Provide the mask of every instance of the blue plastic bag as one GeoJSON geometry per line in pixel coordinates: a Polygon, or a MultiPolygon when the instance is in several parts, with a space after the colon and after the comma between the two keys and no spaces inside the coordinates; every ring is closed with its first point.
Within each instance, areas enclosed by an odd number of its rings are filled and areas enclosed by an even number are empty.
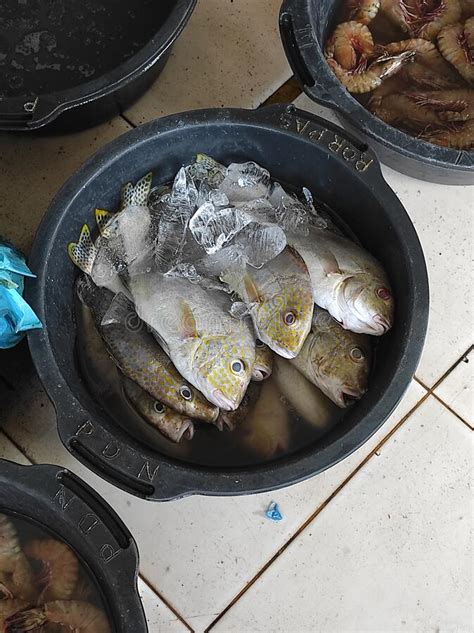
{"type": "Polygon", "coordinates": [[[28,268],[23,257],[17,249],[0,239],[0,349],[10,348],[17,344],[28,330],[42,327],[41,323],[34,312],[22,297],[24,286],[24,277],[35,277],[28,268]]]}

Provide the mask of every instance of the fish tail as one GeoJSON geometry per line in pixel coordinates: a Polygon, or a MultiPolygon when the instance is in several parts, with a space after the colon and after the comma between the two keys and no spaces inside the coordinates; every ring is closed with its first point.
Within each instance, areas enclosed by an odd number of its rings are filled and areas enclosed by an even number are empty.
{"type": "Polygon", "coordinates": [[[82,271],[89,275],[92,273],[93,264],[96,257],[96,249],[91,237],[90,231],[88,225],[84,224],[81,230],[80,236],[77,243],[70,242],[67,247],[69,256],[73,263],[82,271]]]}
{"type": "Polygon", "coordinates": [[[103,236],[105,231],[106,226],[109,221],[113,215],[113,214],[105,210],[101,209],[95,209],[95,217],[98,229],[101,236],[103,236]]]}
{"type": "Polygon", "coordinates": [[[121,196],[120,210],[122,210],[129,206],[134,205],[142,206],[146,205],[151,188],[153,175],[152,172],[148,172],[145,176],[138,180],[134,187],[131,182],[127,183],[122,187],[121,196]]]}
{"type": "Polygon", "coordinates": [[[151,188],[153,175],[152,172],[149,172],[139,180],[136,184],[134,188],[134,203],[137,205],[145,205],[148,199],[151,188]]]}

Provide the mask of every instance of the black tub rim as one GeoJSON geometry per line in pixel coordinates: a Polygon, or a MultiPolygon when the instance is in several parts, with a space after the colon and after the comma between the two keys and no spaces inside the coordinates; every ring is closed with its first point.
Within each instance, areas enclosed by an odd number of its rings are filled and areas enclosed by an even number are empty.
{"type": "MultiPolygon", "coordinates": [[[[332,445],[312,455],[309,450],[291,455],[279,461],[241,469],[237,468],[226,470],[188,464],[157,453],[140,445],[142,468],[131,477],[130,468],[123,469],[121,474],[114,471],[116,466],[108,463],[104,469],[97,464],[93,455],[114,441],[115,436],[94,425],[89,414],[72,394],[57,367],[46,323],[44,329],[29,334],[28,341],[34,364],[41,380],[56,410],[58,430],[63,443],[72,454],[103,478],[140,497],[155,500],[169,500],[194,494],[215,495],[236,495],[262,492],[291,485],[316,475],[354,452],[376,432],[396,407],[409,385],[421,356],[428,323],[429,291],[427,270],[423,252],[413,224],[399,199],[383,178],[377,158],[369,148],[337,126],[292,106],[277,105],[256,110],[230,109],[195,110],[158,119],[130,131],[108,144],[88,160],[64,185],[54,199],[37,232],[29,262],[31,268],[39,277],[26,285],[26,297],[44,324],[45,308],[43,298],[47,262],[58,226],[76,195],[113,162],[153,135],[163,135],[186,125],[228,123],[277,129],[291,135],[301,136],[302,132],[296,128],[298,117],[333,130],[353,148],[357,148],[364,161],[370,161],[372,166],[367,176],[372,193],[379,187],[377,197],[390,217],[404,233],[410,248],[410,276],[415,290],[408,329],[410,344],[405,347],[400,364],[404,372],[395,371],[377,407],[364,417],[364,422],[351,429],[339,446],[332,445]],[[79,450],[83,435],[88,443],[87,449],[79,450]]],[[[138,443],[130,436],[127,458],[136,454],[138,443]]],[[[124,433],[120,428],[116,435],[124,433]]]]}
{"type": "Polygon", "coordinates": [[[44,529],[71,547],[97,583],[104,581],[105,586],[100,586],[101,597],[105,600],[109,616],[113,621],[114,633],[147,633],[148,629],[144,611],[137,587],[139,562],[137,546],[132,536],[120,518],[105,500],[86,483],[67,468],[49,464],[21,464],[0,458],[0,481],[2,492],[0,511],[8,516],[22,518],[44,529]],[[54,517],[54,523],[46,524],[46,515],[54,517]],[[40,516],[44,510],[45,517],[40,516]]]}
{"type": "Polygon", "coordinates": [[[414,165],[426,167],[427,173],[422,170],[414,174],[408,166],[405,170],[387,158],[386,164],[403,173],[433,182],[464,185],[474,185],[474,153],[463,150],[451,149],[421,141],[389,125],[374,115],[355,99],[344,87],[334,74],[328,65],[312,26],[311,0],[283,0],[279,17],[280,33],[287,58],[305,94],[313,101],[334,111],[358,133],[362,134],[372,142],[408,160],[414,165]],[[431,157],[434,152],[437,158],[431,157]]]}
{"type": "Polygon", "coordinates": [[[38,96],[32,95],[33,101],[26,98],[9,98],[0,100],[0,130],[36,130],[54,121],[64,112],[97,100],[116,92],[143,74],[160,60],[181,34],[196,6],[197,0],[177,0],[166,20],[142,48],[125,61],[107,72],[89,81],[85,81],[71,88],[38,96]]]}

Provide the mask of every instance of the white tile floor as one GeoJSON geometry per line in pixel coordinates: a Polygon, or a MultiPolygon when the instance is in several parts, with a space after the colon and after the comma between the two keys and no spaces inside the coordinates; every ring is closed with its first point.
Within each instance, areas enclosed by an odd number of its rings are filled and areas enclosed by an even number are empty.
{"type": "MultiPolygon", "coordinates": [[[[473,298],[472,289],[473,215],[474,188],[444,187],[417,181],[384,167],[384,175],[406,207],[420,235],[429,268],[432,298],[428,338],[417,376],[396,411],[373,438],[350,458],[307,482],[274,493],[235,498],[190,498],[165,504],[150,504],[120,492],[83,468],[63,449],[56,432],[54,411],[33,370],[24,344],[0,358],[0,370],[17,388],[0,398],[0,417],[5,435],[0,432],[0,457],[25,462],[51,462],[67,466],[91,483],[117,510],[136,537],[141,553],[141,589],[151,633],[212,630],[247,633],[270,630],[280,633],[407,632],[467,633],[474,630],[472,615],[472,456],[473,397],[472,392],[473,298]],[[272,498],[278,500],[285,518],[278,524],[265,519],[264,510],[272,498]]],[[[161,115],[193,108],[219,105],[257,107],[290,76],[277,33],[278,0],[199,0],[196,12],[174,50],[168,66],[147,95],[125,113],[128,121],[138,124],[161,115]]],[[[0,135],[0,231],[28,252],[39,221],[55,191],[86,157],[131,126],[120,116],[108,124],[71,136],[35,138],[0,135]]],[[[331,117],[302,96],[296,105],[331,117]]]]}

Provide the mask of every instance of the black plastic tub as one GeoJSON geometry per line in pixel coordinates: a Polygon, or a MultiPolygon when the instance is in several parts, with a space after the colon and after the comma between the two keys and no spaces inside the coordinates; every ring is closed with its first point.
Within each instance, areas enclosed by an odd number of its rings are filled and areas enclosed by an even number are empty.
{"type": "Polygon", "coordinates": [[[29,336],[29,344],[36,369],[56,409],[59,434],[67,449],[93,470],[125,490],[148,499],[166,500],[191,494],[242,494],[278,488],[308,478],[343,459],[367,440],[387,419],[410,383],[421,354],[428,318],[428,283],[424,257],[416,232],[403,206],[382,177],[378,161],[370,149],[338,127],[291,106],[274,106],[255,111],[220,109],[191,112],[160,119],[129,132],[100,151],[69,180],[55,198],[38,231],[29,264],[39,278],[27,287],[27,296],[45,328],[29,336]],[[258,466],[227,469],[194,465],[165,456],[136,439],[115,423],[88,391],[75,362],[76,327],[73,306],[73,286],[77,271],[68,258],[65,245],[78,236],[84,221],[93,226],[94,207],[99,203],[110,210],[117,207],[121,183],[135,181],[150,169],[164,182],[171,180],[182,165],[191,162],[197,152],[204,152],[223,162],[254,160],[268,169],[274,178],[297,187],[308,186],[318,198],[332,207],[367,248],[381,260],[389,274],[397,301],[395,326],[381,341],[368,394],[345,414],[338,426],[312,445],[292,455],[258,466]]]}
{"type": "Polygon", "coordinates": [[[113,0],[43,0],[39,2],[20,3],[16,0],[3,0],[0,18],[0,130],[33,130],[55,122],[51,129],[62,132],[79,129],[101,122],[123,110],[145,91],[162,70],[170,54],[172,46],[192,14],[197,0],[133,0],[124,3],[113,0]]]}
{"type": "Polygon", "coordinates": [[[148,629],[142,605],[137,591],[138,559],[137,547],[130,533],[112,508],[78,477],[66,469],[50,465],[23,466],[6,460],[0,460],[0,513],[5,514],[14,520],[22,520],[51,535],[51,537],[64,542],[74,551],[83,567],[96,585],[106,610],[113,633],[147,633],[148,629]]]}
{"type": "Polygon", "coordinates": [[[368,142],[376,152],[381,161],[396,170],[416,178],[445,184],[462,185],[474,185],[474,152],[463,151],[445,148],[421,141],[387,124],[372,114],[347,91],[332,72],[325,59],[323,51],[328,34],[334,23],[335,16],[341,5],[341,0],[284,0],[280,13],[280,31],[287,58],[304,92],[315,102],[333,110],[341,117],[345,126],[368,142]]]}

